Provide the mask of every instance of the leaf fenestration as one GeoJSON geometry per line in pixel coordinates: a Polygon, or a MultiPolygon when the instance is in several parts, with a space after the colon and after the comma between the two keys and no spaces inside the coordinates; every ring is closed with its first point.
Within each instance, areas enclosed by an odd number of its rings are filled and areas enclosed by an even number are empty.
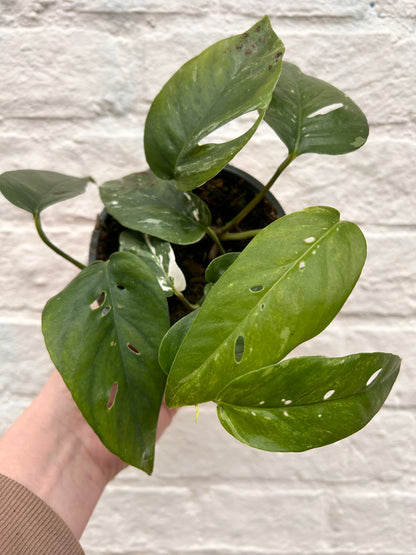
{"type": "Polygon", "coordinates": [[[47,348],[54,364],[61,374],[86,420],[91,425],[107,448],[128,463],[142,469],[148,473],[152,473],[157,422],[166,379],[157,361],[159,343],[169,326],[167,302],[153,273],[143,261],[131,253],[121,252],[112,255],[108,262],[96,262],[86,268],[60,293],[49,301],[43,311],[42,328],[47,348]]]}
{"type": "Polygon", "coordinates": [[[284,47],[272,29],[267,15],[243,34],[219,41],[182,66],[164,86],[153,102],[146,119],[144,142],[146,158],[151,169],[161,178],[174,181],[181,190],[190,190],[202,184],[217,174],[249,140],[257,128],[271,99],[271,95],[280,73],[284,47]],[[199,145],[199,142],[213,131],[244,114],[258,109],[261,113],[249,130],[232,140],[224,143],[199,145]]]}
{"type": "Polygon", "coordinates": [[[367,120],[360,108],[347,96],[343,92],[326,82],[311,76],[305,75],[296,65],[283,61],[282,73],[273,93],[272,99],[264,117],[265,122],[269,124],[285,144],[293,157],[306,153],[315,153],[335,155],[348,153],[359,148],[366,142],[369,131],[367,120]]]}
{"type": "Polygon", "coordinates": [[[320,333],[332,320],[341,308],[354,286],[361,272],[366,256],[365,240],[359,228],[352,223],[340,221],[338,211],[329,208],[315,207],[280,218],[259,232],[212,288],[187,334],[174,361],[167,383],[166,400],[169,406],[193,405],[214,399],[225,386],[237,377],[255,369],[277,363],[296,346],[320,333]],[[234,344],[239,336],[244,337],[244,353],[236,361],[234,344]]]}

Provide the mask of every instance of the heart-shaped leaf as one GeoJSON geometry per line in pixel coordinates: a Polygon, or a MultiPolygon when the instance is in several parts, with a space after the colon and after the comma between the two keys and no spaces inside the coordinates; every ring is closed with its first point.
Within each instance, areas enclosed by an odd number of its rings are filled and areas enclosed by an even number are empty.
{"type": "Polygon", "coordinates": [[[209,283],[215,283],[236,259],[240,253],[238,252],[230,252],[219,256],[210,262],[207,268],[205,273],[206,281],[209,283]]]}
{"type": "Polygon", "coordinates": [[[288,62],[284,62],[281,75],[273,94],[272,99],[264,118],[285,144],[291,155],[297,156],[304,153],[316,153],[336,155],[351,152],[361,147],[365,142],[369,134],[368,124],[365,116],[358,106],[340,90],[322,80],[303,74],[298,67],[288,62]]]}
{"type": "Polygon", "coordinates": [[[91,179],[91,177],[79,178],[48,171],[32,170],[17,170],[3,173],[0,177],[0,190],[5,197],[13,204],[31,213],[36,216],[47,207],[56,203],[72,198],[81,194],[85,191],[86,186],[91,179]]]}
{"type": "Polygon", "coordinates": [[[281,61],[284,50],[283,45],[271,28],[269,18],[265,17],[244,33],[221,41],[213,45],[181,67],[165,85],[152,104],[146,120],[144,139],[146,157],[149,165],[156,175],[167,180],[175,180],[181,190],[190,190],[204,183],[217,174],[249,140],[257,128],[268,105],[281,70],[281,61]],[[250,129],[240,136],[226,143],[198,145],[201,140],[215,130],[241,115],[259,109],[260,115],[250,129]]]}
{"type": "Polygon", "coordinates": [[[168,375],[174,359],[182,342],[198,312],[198,308],[179,320],[168,330],[161,342],[159,350],[159,363],[163,371],[168,375]]]}
{"type": "Polygon", "coordinates": [[[179,350],[168,378],[166,400],[169,406],[180,406],[184,404],[196,404],[214,399],[225,386],[238,376],[279,361],[296,346],[320,333],[334,318],[351,292],[361,272],[366,256],[365,240],[357,225],[340,221],[338,212],[332,208],[314,207],[282,217],[258,233],[213,287],[201,308],[179,350]]]}
{"type": "Polygon", "coordinates": [[[141,258],[153,271],[165,296],[172,296],[175,290],[180,292],[186,288],[186,281],[183,273],[176,262],[175,255],[170,243],[149,235],[138,232],[130,231],[124,231],[120,234],[119,241],[119,250],[132,253],[141,258]]]}
{"type": "Polygon", "coordinates": [[[112,255],[108,262],[96,262],[86,268],[60,293],[49,301],[44,309],[42,326],[46,344],[52,360],[64,379],[83,415],[110,451],[116,454],[126,462],[144,470],[148,473],[152,473],[157,422],[166,378],[159,366],[157,358],[159,344],[169,326],[167,301],[153,273],[141,259],[130,253],[117,253],[112,255]]]}
{"type": "Polygon", "coordinates": [[[253,447],[270,451],[302,451],[329,444],[349,436],[365,426],[381,408],[391,389],[399,371],[400,358],[392,354],[378,353],[363,353],[340,358],[305,357],[286,360],[272,366],[253,371],[234,380],[219,395],[218,416],[225,429],[239,440],[253,447]]]}
{"type": "Polygon", "coordinates": [[[108,212],[125,227],[151,235],[172,243],[183,244],[188,244],[196,242],[202,238],[211,222],[211,216],[207,205],[194,194],[180,191],[176,188],[173,182],[165,182],[149,172],[131,174],[121,179],[107,182],[100,186],[100,196],[108,212]]]}

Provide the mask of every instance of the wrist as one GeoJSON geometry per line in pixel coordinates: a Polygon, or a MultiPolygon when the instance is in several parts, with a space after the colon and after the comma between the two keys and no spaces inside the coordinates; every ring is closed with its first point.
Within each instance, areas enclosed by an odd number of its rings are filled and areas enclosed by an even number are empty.
{"type": "Polygon", "coordinates": [[[49,398],[53,397],[53,402],[55,406],[55,412],[59,417],[59,421],[53,424],[58,426],[59,433],[65,440],[68,444],[68,449],[77,453],[80,463],[82,462],[89,471],[94,480],[103,487],[114,478],[117,473],[127,466],[127,465],[105,447],[96,434],[86,421],[78,408],[74,402],[70,393],[58,372],[55,370],[45,388],[50,387],[52,391],[51,394],[47,392],[49,398]]]}
{"type": "MultiPolygon", "coordinates": [[[[42,499],[64,520],[76,537],[80,537],[97,502],[108,482],[127,465],[105,447],[83,417],[74,402],[59,373],[55,370],[38,396],[0,440],[0,472],[25,486],[42,499]]],[[[169,410],[163,403],[160,414],[157,437],[161,435],[173,417],[175,410],[169,410]]]]}
{"type": "Polygon", "coordinates": [[[41,498],[65,521],[77,538],[80,537],[96,504],[106,485],[125,465],[114,455],[105,448],[81,415],[59,374],[55,370],[38,396],[0,440],[0,472],[19,482],[41,498]]]}

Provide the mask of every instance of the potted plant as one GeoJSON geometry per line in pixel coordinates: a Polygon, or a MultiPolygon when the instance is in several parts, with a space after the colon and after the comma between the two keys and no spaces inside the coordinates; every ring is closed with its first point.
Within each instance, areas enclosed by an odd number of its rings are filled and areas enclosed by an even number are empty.
{"type": "Polygon", "coordinates": [[[9,201],[33,214],[36,228],[44,242],[82,270],[64,290],[48,301],[43,313],[42,327],[48,351],[83,414],[106,446],[128,463],[152,473],[156,425],[163,394],[169,407],[176,407],[214,401],[218,406],[218,416],[224,428],[239,440],[254,447],[272,451],[300,451],[325,445],[346,437],[366,425],[383,404],[399,371],[400,358],[388,353],[361,353],[333,359],[320,356],[284,358],[294,347],[320,333],[338,313],[359,278],[366,255],[366,241],[356,224],[341,221],[337,210],[327,207],[313,207],[278,218],[268,193],[286,167],[303,153],[344,154],[363,146],[369,133],[366,118],[356,104],[334,86],[302,73],[296,66],[283,61],[284,46],[272,29],[267,15],[245,33],[217,42],[181,67],[158,93],[147,115],[143,144],[150,169],[101,184],[100,194],[106,209],[118,229],[116,253],[85,266],[52,244],[43,231],[41,217],[44,208],[82,193],[91,178],[76,178],[48,171],[22,170],[7,172],[0,176],[0,190],[9,201]],[[246,196],[240,180],[232,185],[217,176],[250,139],[263,119],[272,127],[289,151],[265,187],[246,196]],[[225,143],[201,142],[213,131],[247,112],[257,112],[256,121],[241,135],[225,143]],[[174,258],[183,259],[184,254],[200,255],[199,294],[189,299],[184,277],[174,258]],[[212,218],[211,193],[224,211],[212,218]],[[262,205],[262,218],[250,221],[262,205]]]}

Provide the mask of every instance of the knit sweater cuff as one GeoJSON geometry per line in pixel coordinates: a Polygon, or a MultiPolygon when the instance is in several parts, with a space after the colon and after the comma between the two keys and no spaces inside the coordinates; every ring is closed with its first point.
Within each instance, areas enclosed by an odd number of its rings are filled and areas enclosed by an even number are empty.
{"type": "Polygon", "coordinates": [[[44,554],[65,555],[83,555],[84,553],[80,545],[67,525],[46,503],[21,484],[7,477],[0,474],[0,553],[11,555],[40,555],[44,554]]]}

